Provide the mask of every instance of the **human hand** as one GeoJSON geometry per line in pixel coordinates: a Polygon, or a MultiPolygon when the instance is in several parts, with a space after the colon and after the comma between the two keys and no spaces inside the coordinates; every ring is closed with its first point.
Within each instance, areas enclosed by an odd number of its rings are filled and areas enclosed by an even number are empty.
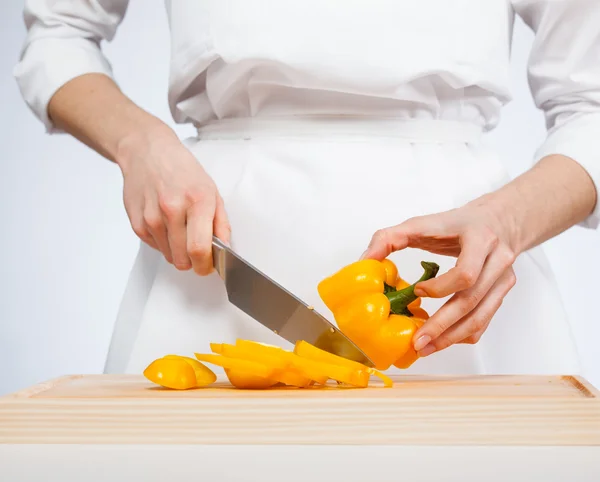
{"type": "Polygon", "coordinates": [[[188,270],[193,267],[194,271],[200,275],[206,275],[213,271],[212,250],[212,239],[213,233],[225,243],[229,242],[230,226],[223,202],[214,182],[194,157],[170,130],[161,130],[145,137],[142,142],[138,141],[131,142],[121,149],[118,163],[122,170],[124,178],[124,204],[133,229],[140,239],[161,252],[167,261],[180,270],[188,270]]]}
{"type": "Polygon", "coordinates": [[[444,349],[456,343],[477,343],[487,328],[493,316],[502,304],[504,298],[517,281],[512,268],[516,255],[512,248],[510,224],[499,215],[497,210],[484,201],[478,201],[446,212],[412,218],[398,225],[377,231],[374,235],[362,258],[384,259],[392,252],[412,247],[438,254],[457,257],[456,265],[443,275],[417,284],[415,288],[416,296],[438,298],[453,295],[437,312],[433,314],[415,334],[413,341],[415,350],[423,357],[444,349]]]}

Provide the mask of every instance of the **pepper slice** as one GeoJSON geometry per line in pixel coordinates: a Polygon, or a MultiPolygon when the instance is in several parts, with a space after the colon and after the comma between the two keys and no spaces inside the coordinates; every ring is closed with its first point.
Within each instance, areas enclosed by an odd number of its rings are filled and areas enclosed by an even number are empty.
{"type": "Polygon", "coordinates": [[[278,381],[288,386],[302,388],[306,388],[312,385],[315,382],[302,374],[296,372],[292,370],[288,370],[283,372],[278,373],[274,378],[278,381]]]}
{"type": "Polygon", "coordinates": [[[311,385],[312,380],[276,362],[274,366],[245,358],[225,356],[225,350],[232,350],[225,344],[221,344],[221,348],[223,355],[211,354],[195,354],[196,358],[203,361],[234,370],[238,370],[252,375],[282,383],[289,386],[305,388],[311,385]]]}
{"type": "Polygon", "coordinates": [[[246,350],[246,353],[252,352],[266,356],[279,356],[289,364],[291,368],[301,373],[306,377],[314,381],[319,384],[324,384],[330,379],[343,383],[359,387],[367,386],[368,382],[368,378],[362,370],[355,367],[345,367],[338,364],[319,362],[312,360],[308,358],[299,356],[295,353],[288,351],[276,346],[264,344],[247,340],[237,340],[236,347],[246,350]]]}
{"type": "Polygon", "coordinates": [[[267,389],[279,383],[275,380],[274,380],[257,376],[241,370],[224,368],[225,373],[228,379],[233,386],[240,389],[267,389]]]}
{"type": "Polygon", "coordinates": [[[210,345],[211,351],[217,354],[222,354],[222,351],[223,343],[210,343],[210,345]]]}
{"type": "Polygon", "coordinates": [[[210,363],[225,368],[223,369],[237,370],[263,378],[271,379],[276,372],[275,369],[264,364],[248,360],[227,357],[222,355],[214,354],[206,354],[194,353],[195,357],[200,361],[210,363]]]}
{"type": "Polygon", "coordinates": [[[421,262],[424,273],[417,283],[409,285],[397,275],[397,268],[391,260],[378,261],[369,259],[358,261],[342,268],[337,273],[322,280],[318,286],[319,295],[333,314],[340,330],[359,346],[374,363],[377,369],[385,370],[407,353],[411,346],[415,324],[416,312],[420,319],[427,319],[428,315],[420,306],[419,298],[413,293],[416,284],[436,276],[440,267],[434,262],[421,262]]]}
{"type": "Polygon", "coordinates": [[[301,357],[323,364],[327,364],[336,365],[352,369],[361,374],[360,377],[366,377],[366,384],[363,386],[367,386],[369,376],[373,375],[381,379],[384,383],[384,387],[392,387],[393,383],[392,379],[375,369],[366,366],[358,362],[344,358],[321,349],[301,339],[295,344],[294,353],[301,357]]]}
{"type": "Polygon", "coordinates": [[[215,373],[197,360],[190,357],[171,354],[166,356],[162,358],[169,359],[181,359],[191,365],[195,373],[196,381],[196,387],[202,387],[207,386],[215,382],[217,378],[215,373]]]}
{"type": "Polygon", "coordinates": [[[249,346],[239,341],[234,345],[222,344],[220,348],[220,353],[225,356],[259,362],[282,371],[289,369],[291,364],[289,358],[285,356],[284,350],[279,351],[275,350],[269,350],[267,346],[261,345],[258,343],[250,342],[254,344],[249,346]]]}
{"type": "Polygon", "coordinates": [[[147,379],[156,384],[167,388],[184,390],[196,387],[197,383],[196,374],[190,363],[178,358],[159,358],[150,363],[146,368],[143,373],[147,379]]]}
{"type": "Polygon", "coordinates": [[[313,365],[307,363],[293,353],[276,346],[248,340],[236,340],[236,348],[241,351],[242,356],[276,359],[289,370],[298,374],[319,384],[325,384],[329,377],[321,370],[313,365]]]}
{"type": "Polygon", "coordinates": [[[283,349],[255,343],[254,345],[236,345],[222,344],[220,348],[222,354],[228,357],[253,361],[265,364],[277,370],[276,374],[272,375],[273,379],[290,386],[305,387],[309,386],[313,380],[309,376],[296,370],[283,349]],[[272,347],[274,350],[267,349],[272,347]]]}
{"type": "MultiPolygon", "coordinates": [[[[224,371],[228,379],[233,386],[240,389],[264,389],[269,388],[277,384],[278,382],[269,378],[258,376],[250,372],[245,369],[224,367],[224,371]]],[[[220,343],[212,343],[210,344],[212,351],[220,355],[223,354],[223,348],[224,344],[220,343]]],[[[200,364],[200,361],[189,358],[199,364],[200,364]]],[[[231,365],[224,361],[223,364],[231,365]]]]}

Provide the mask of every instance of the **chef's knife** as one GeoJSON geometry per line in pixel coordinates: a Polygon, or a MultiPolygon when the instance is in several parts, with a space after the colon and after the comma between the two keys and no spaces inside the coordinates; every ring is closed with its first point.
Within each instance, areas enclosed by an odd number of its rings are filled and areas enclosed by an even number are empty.
{"type": "Polygon", "coordinates": [[[347,337],[325,318],[273,280],[246,261],[216,237],[212,237],[213,259],[215,268],[224,282],[228,297],[231,303],[263,325],[293,344],[299,340],[304,340],[328,352],[374,367],[373,362],[347,337]]]}

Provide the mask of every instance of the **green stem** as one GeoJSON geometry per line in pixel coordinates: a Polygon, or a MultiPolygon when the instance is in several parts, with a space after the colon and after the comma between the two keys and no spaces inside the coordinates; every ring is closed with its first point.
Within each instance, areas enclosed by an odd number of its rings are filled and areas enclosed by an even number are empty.
{"type": "Polygon", "coordinates": [[[391,291],[386,292],[385,294],[390,301],[391,309],[391,313],[400,315],[413,316],[408,309],[407,306],[418,298],[414,293],[414,291],[416,284],[434,278],[437,274],[439,270],[439,265],[433,262],[422,261],[421,265],[425,271],[419,280],[413,284],[401,290],[391,291]]]}

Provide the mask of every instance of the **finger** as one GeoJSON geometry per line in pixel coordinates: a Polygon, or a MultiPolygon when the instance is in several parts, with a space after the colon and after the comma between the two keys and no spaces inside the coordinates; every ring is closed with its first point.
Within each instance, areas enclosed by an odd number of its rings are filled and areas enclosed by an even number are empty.
{"type": "Polygon", "coordinates": [[[206,275],[212,272],[213,267],[212,256],[212,247],[213,223],[216,207],[216,196],[208,196],[201,201],[196,202],[188,208],[187,217],[187,251],[195,272],[200,275],[206,275]]]}
{"type": "Polygon", "coordinates": [[[372,259],[383,260],[392,253],[406,248],[409,244],[410,236],[418,234],[417,222],[413,219],[410,219],[398,225],[378,230],[373,235],[367,248],[359,259],[364,259],[368,258],[372,259]]]}
{"type": "Polygon", "coordinates": [[[488,256],[497,245],[498,241],[494,233],[490,230],[479,230],[468,231],[460,238],[461,250],[456,262],[455,266],[441,276],[419,283],[415,287],[415,295],[422,297],[428,296],[435,298],[442,298],[452,294],[472,287],[478,279],[480,275],[484,264],[488,256]]]}
{"type": "Polygon", "coordinates": [[[187,252],[186,215],[187,217],[185,201],[177,199],[159,199],[159,204],[162,215],[163,222],[166,227],[167,240],[173,260],[174,266],[180,270],[188,270],[193,266],[187,252]]]}
{"type": "Polygon", "coordinates": [[[139,216],[139,219],[132,220],[130,221],[132,229],[137,236],[141,240],[147,244],[154,249],[159,250],[157,245],[152,236],[146,228],[144,221],[142,216],[139,216]]]}
{"type": "Polygon", "coordinates": [[[434,352],[438,352],[456,343],[468,343],[472,344],[477,343],[489,325],[492,318],[502,304],[504,298],[514,286],[516,282],[516,277],[512,268],[508,268],[502,275],[488,292],[476,308],[465,317],[450,328],[424,348],[419,354],[424,357],[434,352]]]}
{"type": "Polygon", "coordinates": [[[492,252],[485,263],[479,279],[471,288],[458,292],[427,320],[421,328],[414,334],[414,347],[417,352],[421,350],[460,320],[473,311],[505,271],[512,266],[514,258],[508,249],[501,247],[492,252]]]}
{"type": "Polygon", "coordinates": [[[140,238],[147,244],[158,251],[160,251],[160,250],[156,242],[153,237],[149,234],[148,235],[148,236],[144,238],[140,238]]]}
{"type": "Polygon", "coordinates": [[[217,200],[216,204],[215,215],[213,223],[213,227],[214,233],[218,238],[226,244],[230,243],[231,228],[225,208],[223,200],[221,196],[217,196],[217,200]]]}
{"type": "Polygon", "coordinates": [[[157,203],[148,203],[145,208],[144,213],[144,221],[145,229],[149,232],[158,248],[168,262],[172,264],[173,260],[167,236],[167,231],[157,203]]]}

